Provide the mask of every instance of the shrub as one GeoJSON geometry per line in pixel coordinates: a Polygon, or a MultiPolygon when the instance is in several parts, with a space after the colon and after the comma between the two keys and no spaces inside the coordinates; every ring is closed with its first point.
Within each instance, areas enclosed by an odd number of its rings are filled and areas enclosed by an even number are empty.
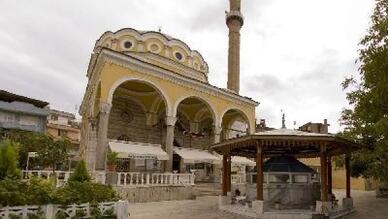
{"type": "Polygon", "coordinates": [[[7,178],[0,181],[0,205],[4,206],[31,205],[42,205],[47,204],[52,202],[53,198],[53,183],[49,180],[41,179],[36,177],[32,177],[27,183],[19,179],[11,179],[7,178]]]}
{"type": "Polygon", "coordinates": [[[24,182],[18,179],[13,179],[5,178],[4,180],[0,180],[0,205],[3,206],[10,206],[23,205],[27,204],[27,199],[25,191],[26,191],[27,184],[24,182]]]}
{"type": "Polygon", "coordinates": [[[18,162],[18,151],[19,145],[16,143],[12,141],[8,140],[4,140],[0,142],[0,180],[6,178],[6,177],[11,178],[20,178],[21,174],[20,170],[17,168],[18,162]]]}
{"type": "Polygon", "coordinates": [[[90,181],[90,175],[88,174],[85,162],[82,159],[77,165],[74,171],[71,175],[69,179],[69,182],[75,181],[79,182],[90,181]]]}
{"type": "Polygon", "coordinates": [[[54,190],[54,182],[50,179],[44,179],[36,177],[32,177],[28,182],[27,184],[26,193],[26,200],[27,204],[40,205],[51,203],[54,198],[53,196],[54,190]]]}
{"type": "Polygon", "coordinates": [[[57,204],[61,204],[65,205],[74,204],[74,203],[78,204],[90,202],[101,202],[117,200],[118,196],[111,186],[93,183],[85,181],[84,182],[70,181],[66,186],[58,189],[55,193],[55,198],[54,202],[57,204]]]}

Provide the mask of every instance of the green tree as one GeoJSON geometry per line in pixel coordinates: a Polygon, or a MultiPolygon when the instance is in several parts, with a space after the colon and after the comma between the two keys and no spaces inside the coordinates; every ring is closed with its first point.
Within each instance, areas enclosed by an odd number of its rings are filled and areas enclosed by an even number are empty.
{"type": "Polygon", "coordinates": [[[54,174],[55,174],[55,170],[61,165],[68,161],[71,144],[71,143],[68,139],[64,138],[58,139],[54,139],[50,136],[42,135],[43,136],[38,136],[37,140],[40,144],[38,148],[37,149],[37,158],[42,166],[49,166],[51,167],[54,174]]]}
{"type": "Polygon", "coordinates": [[[77,165],[74,171],[69,178],[69,181],[76,181],[81,182],[90,181],[90,175],[88,173],[84,160],[81,160],[77,165]]]}
{"type": "Polygon", "coordinates": [[[10,178],[20,178],[21,173],[17,166],[18,162],[18,151],[19,145],[16,143],[12,141],[8,140],[4,140],[0,142],[0,180],[1,180],[7,177],[10,178]]]}
{"type": "Polygon", "coordinates": [[[349,90],[347,94],[347,98],[352,108],[343,110],[341,118],[342,123],[346,126],[343,135],[365,145],[361,150],[352,154],[351,167],[353,176],[372,177],[383,181],[388,180],[388,50],[387,46],[388,38],[388,0],[376,0],[376,5],[371,20],[371,25],[366,35],[361,41],[358,61],[360,65],[359,72],[359,76],[345,79],[343,83],[343,88],[349,90]]]}
{"type": "MultiPolygon", "coordinates": [[[[27,163],[28,152],[33,152],[37,151],[40,146],[41,144],[42,146],[42,140],[44,140],[45,134],[35,132],[16,129],[0,129],[0,137],[1,135],[3,139],[8,139],[12,141],[17,142],[19,145],[19,167],[22,169],[26,169],[27,163]]],[[[36,160],[30,160],[29,163],[30,166],[37,162],[34,161],[36,160]]]]}

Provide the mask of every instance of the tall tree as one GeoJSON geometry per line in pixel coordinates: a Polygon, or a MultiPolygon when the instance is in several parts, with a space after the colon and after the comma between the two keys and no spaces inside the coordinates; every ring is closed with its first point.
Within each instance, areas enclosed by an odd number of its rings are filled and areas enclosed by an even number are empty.
{"type": "Polygon", "coordinates": [[[348,90],[347,98],[352,108],[343,110],[341,120],[346,127],[343,134],[348,137],[353,139],[364,145],[365,145],[360,151],[353,153],[351,165],[353,176],[371,177],[384,181],[388,181],[388,49],[387,45],[388,41],[388,0],[376,0],[376,4],[371,19],[371,25],[365,37],[361,40],[358,61],[360,65],[359,72],[359,76],[345,79],[343,83],[343,88],[348,90]]]}
{"type": "Polygon", "coordinates": [[[64,138],[58,139],[54,139],[50,136],[42,135],[38,141],[41,145],[37,148],[37,160],[39,160],[42,166],[49,166],[53,169],[52,170],[54,174],[56,169],[61,165],[62,165],[68,161],[71,144],[71,143],[68,139],[64,138]]]}

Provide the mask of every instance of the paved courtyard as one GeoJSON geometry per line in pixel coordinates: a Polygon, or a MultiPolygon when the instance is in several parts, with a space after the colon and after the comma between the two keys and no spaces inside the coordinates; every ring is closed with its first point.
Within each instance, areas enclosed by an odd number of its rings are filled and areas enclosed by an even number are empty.
{"type": "MultiPolygon", "coordinates": [[[[195,200],[174,201],[170,201],[146,203],[141,203],[131,204],[130,207],[131,218],[151,219],[154,218],[162,219],[166,218],[171,219],[213,219],[224,218],[226,219],[243,218],[236,215],[233,215],[219,211],[217,205],[218,197],[214,196],[206,196],[204,197],[199,197],[195,200]]],[[[384,219],[388,218],[388,199],[375,199],[375,192],[355,191],[351,191],[354,198],[354,203],[356,207],[356,212],[345,219],[384,219]]],[[[341,200],[344,194],[344,190],[336,190],[335,193],[338,199],[341,200]]]]}

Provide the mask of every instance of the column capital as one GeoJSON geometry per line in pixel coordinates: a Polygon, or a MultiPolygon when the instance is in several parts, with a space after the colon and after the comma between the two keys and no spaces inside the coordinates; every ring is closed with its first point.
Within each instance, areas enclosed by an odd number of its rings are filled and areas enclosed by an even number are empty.
{"type": "Polygon", "coordinates": [[[177,122],[177,117],[171,116],[166,116],[166,125],[169,126],[175,126],[176,120],[177,122]]]}
{"type": "Polygon", "coordinates": [[[110,112],[112,105],[113,104],[103,102],[101,103],[100,104],[100,111],[101,113],[108,114],[110,112]]]}
{"type": "Polygon", "coordinates": [[[215,126],[214,129],[214,131],[216,135],[220,135],[222,131],[222,127],[220,126],[215,126]]]}

